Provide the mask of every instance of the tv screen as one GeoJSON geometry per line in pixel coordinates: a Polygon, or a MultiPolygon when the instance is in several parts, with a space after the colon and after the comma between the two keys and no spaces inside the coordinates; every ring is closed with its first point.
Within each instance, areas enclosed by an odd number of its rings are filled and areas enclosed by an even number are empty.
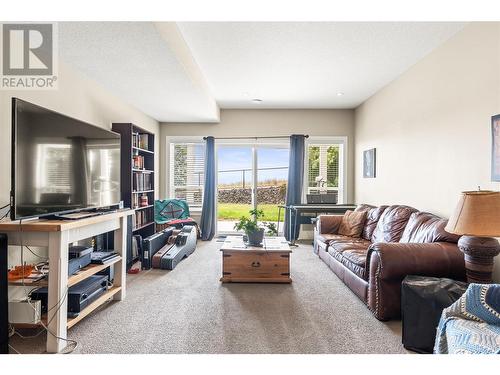
{"type": "Polygon", "coordinates": [[[64,213],[85,209],[112,206],[120,203],[120,135],[112,132],[63,115],[13,97],[12,102],[12,161],[11,218],[15,220],[23,218],[44,216],[49,214],[64,213]]]}

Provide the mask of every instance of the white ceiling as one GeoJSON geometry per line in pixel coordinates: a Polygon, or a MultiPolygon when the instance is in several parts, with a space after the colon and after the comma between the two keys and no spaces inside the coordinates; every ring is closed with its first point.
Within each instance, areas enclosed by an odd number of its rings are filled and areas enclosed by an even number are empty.
{"type": "Polygon", "coordinates": [[[175,24],[164,23],[160,25],[150,22],[59,22],[59,47],[61,59],[74,66],[124,100],[159,121],[206,121],[211,122],[218,121],[218,109],[213,97],[199,80],[182,49],[178,48],[178,36],[183,44],[182,35],[177,36],[175,24]]]}
{"type": "Polygon", "coordinates": [[[364,22],[298,23],[281,22],[273,23],[234,23],[214,22],[192,23],[114,22],[59,23],[59,46],[61,58],[86,74],[123,99],[157,120],[164,122],[216,122],[219,118],[218,108],[354,108],[371,96],[461,29],[465,23],[368,23],[364,22]],[[252,103],[253,98],[263,99],[261,104],[252,103]]]}
{"type": "Polygon", "coordinates": [[[268,108],[354,108],[397,77],[431,51],[449,38],[463,27],[464,23],[394,23],[372,22],[291,23],[287,22],[267,23],[237,23],[206,22],[202,23],[180,23],[179,27],[197,62],[204,74],[218,103],[221,108],[253,108],[257,106],[268,108]],[[257,105],[251,102],[252,97],[262,99],[262,103],[257,105]],[[343,92],[344,96],[337,96],[337,92],[343,92]]]}

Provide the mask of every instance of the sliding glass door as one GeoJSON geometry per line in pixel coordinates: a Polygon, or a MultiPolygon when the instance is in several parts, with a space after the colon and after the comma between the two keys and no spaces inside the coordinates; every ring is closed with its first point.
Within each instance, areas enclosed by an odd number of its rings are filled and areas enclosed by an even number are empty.
{"type": "Polygon", "coordinates": [[[219,145],[217,152],[217,232],[220,234],[230,233],[234,231],[233,227],[235,223],[241,216],[248,215],[248,211],[253,208],[253,151],[252,147],[241,145],[219,145]]]}
{"type": "Polygon", "coordinates": [[[278,222],[278,206],[284,203],[288,170],[288,143],[279,144],[263,143],[249,145],[245,144],[218,144],[217,149],[217,233],[224,234],[234,233],[234,224],[242,216],[248,216],[251,209],[258,209],[264,212],[263,221],[278,222]]]}
{"type": "MultiPolygon", "coordinates": [[[[289,149],[288,145],[278,146],[280,145],[272,145],[266,146],[258,146],[256,152],[256,177],[257,184],[256,191],[256,208],[264,212],[264,221],[278,223],[279,205],[283,205],[285,201],[286,190],[288,175],[289,153],[289,149]]],[[[284,220],[284,211],[282,208],[280,222],[284,220]]]]}

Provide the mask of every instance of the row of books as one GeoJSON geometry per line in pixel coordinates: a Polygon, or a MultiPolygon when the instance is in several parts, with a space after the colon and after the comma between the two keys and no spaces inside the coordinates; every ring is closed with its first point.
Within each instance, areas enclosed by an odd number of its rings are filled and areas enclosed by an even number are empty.
{"type": "Polygon", "coordinates": [[[135,227],[136,229],[148,223],[152,222],[153,218],[153,211],[151,210],[145,209],[147,210],[143,210],[137,211],[135,213],[135,227]]]}
{"type": "Polygon", "coordinates": [[[137,147],[139,148],[148,150],[149,149],[148,145],[149,139],[149,135],[147,134],[133,133],[132,138],[132,143],[133,147],[137,147]]]}
{"type": "Polygon", "coordinates": [[[133,190],[136,191],[152,190],[153,182],[153,175],[148,173],[137,173],[133,175],[133,190]]]}
{"type": "Polygon", "coordinates": [[[132,206],[134,209],[147,206],[149,205],[149,200],[148,196],[144,194],[142,195],[137,194],[133,194],[132,197],[132,206]]]}
{"type": "Polygon", "coordinates": [[[132,167],[136,169],[144,169],[144,157],[140,155],[134,155],[132,159],[132,167]]]}

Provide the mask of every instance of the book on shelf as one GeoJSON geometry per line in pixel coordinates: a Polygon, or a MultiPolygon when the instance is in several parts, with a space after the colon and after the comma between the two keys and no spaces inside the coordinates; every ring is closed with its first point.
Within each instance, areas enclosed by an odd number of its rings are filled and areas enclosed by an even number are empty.
{"type": "Polygon", "coordinates": [[[141,210],[135,212],[135,228],[133,229],[137,229],[153,221],[153,211],[151,210],[141,210]]]}
{"type": "Polygon", "coordinates": [[[137,133],[133,133],[132,137],[133,147],[141,148],[142,149],[149,150],[149,135],[147,134],[137,133]]]}
{"type": "Polygon", "coordinates": [[[144,157],[140,155],[134,155],[132,159],[132,167],[135,169],[144,169],[144,157]]]}
{"type": "Polygon", "coordinates": [[[132,207],[135,209],[143,207],[149,206],[149,198],[147,195],[143,194],[144,195],[134,194],[132,197],[132,207]]]}
{"type": "Polygon", "coordinates": [[[137,173],[133,175],[133,190],[135,191],[139,191],[152,190],[153,183],[152,177],[154,177],[150,174],[137,173]]]}

